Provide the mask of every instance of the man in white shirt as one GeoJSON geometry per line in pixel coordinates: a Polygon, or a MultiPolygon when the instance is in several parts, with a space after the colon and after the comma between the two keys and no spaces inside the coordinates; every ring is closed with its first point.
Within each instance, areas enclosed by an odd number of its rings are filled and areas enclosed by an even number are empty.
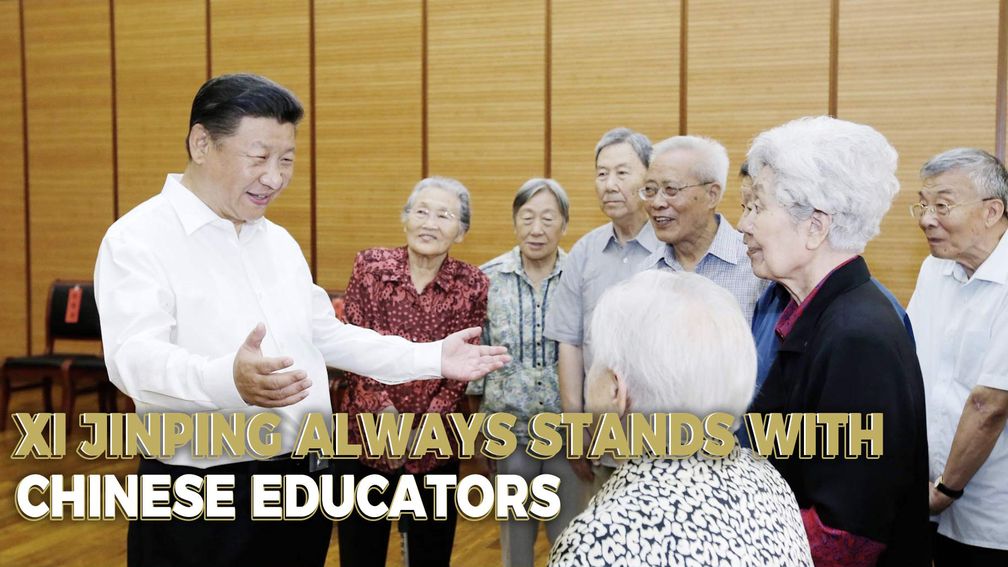
{"type": "Polygon", "coordinates": [[[931,481],[930,508],[938,525],[934,546],[934,566],[1008,565],[1008,368],[1008,217],[1005,212],[1008,201],[1008,175],[999,160],[979,149],[957,148],[938,155],[921,167],[920,202],[910,207],[928,241],[931,255],[923,261],[915,290],[907,311],[913,324],[925,387],[931,481]]]}
{"type": "Polygon", "coordinates": [[[112,382],[134,399],[138,412],[216,412],[256,414],[268,408],[283,419],[276,432],[283,442],[279,458],[195,458],[186,450],[169,459],[141,461],[139,474],[235,474],[235,521],[131,521],[128,538],[129,565],[324,565],[332,524],[321,512],[304,522],[252,522],[249,517],[249,476],[253,474],[327,474],[316,459],[290,459],[296,432],[308,412],[331,413],[326,364],[393,383],[429,376],[471,380],[502,366],[508,359],[503,348],[473,346],[465,342],[481,333],[479,328],[464,330],[436,343],[418,344],[339,323],[326,293],[314,284],[299,245],[284,229],[263,218],[267,207],[289,183],[293,172],[296,127],[304,110],[292,93],[269,80],[253,75],[225,75],[205,82],[194,98],[187,141],[189,161],[183,175],[169,175],[162,192],[130,211],[110,227],[101,245],[94,276],[107,365],[112,382]]]}

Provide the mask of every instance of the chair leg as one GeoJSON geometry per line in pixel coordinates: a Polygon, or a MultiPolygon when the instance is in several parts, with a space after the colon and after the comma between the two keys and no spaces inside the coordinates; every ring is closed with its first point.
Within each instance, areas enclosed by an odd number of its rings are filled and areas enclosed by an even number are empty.
{"type": "Polygon", "coordinates": [[[118,413],[118,389],[110,383],[105,383],[103,390],[105,391],[107,398],[107,403],[110,413],[118,413]]]}
{"type": "Polygon", "coordinates": [[[62,399],[61,410],[66,416],[67,431],[72,430],[72,425],[75,421],[74,410],[75,394],[70,375],[70,368],[72,361],[68,359],[63,362],[60,369],[60,376],[62,387],[62,399]]]}
{"type": "Polygon", "coordinates": [[[42,390],[44,406],[46,413],[53,413],[52,385],[52,378],[47,376],[42,380],[42,390]]]}
{"type": "Polygon", "coordinates": [[[99,383],[97,387],[97,394],[98,398],[99,410],[102,413],[109,413],[109,394],[107,384],[103,383],[99,383]]]}

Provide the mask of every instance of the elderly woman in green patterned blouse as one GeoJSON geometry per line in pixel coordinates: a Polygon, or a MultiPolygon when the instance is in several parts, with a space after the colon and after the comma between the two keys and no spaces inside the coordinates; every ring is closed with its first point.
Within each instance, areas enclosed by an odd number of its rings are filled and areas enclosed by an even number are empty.
{"type": "MultiPolygon", "coordinates": [[[[518,245],[480,267],[490,280],[487,319],[484,329],[484,343],[507,346],[513,358],[511,363],[469,386],[468,394],[482,397],[479,407],[482,412],[506,412],[518,417],[515,429],[520,447],[529,441],[525,424],[538,412],[561,412],[557,373],[558,343],[543,336],[543,327],[552,294],[557,287],[566,253],[558,247],[561,236],[565,233],[569,218],[569,202],[564,189],[553,179],[533,178],[519,187],[513,202],[513,220],[518,245]]],[[[558,494],[561,501],[561,514],[545,524],[551,544],[582,507],[586,495],[584,483],[578,479],[563,453],[552,459],[543,461],[532,458],[521,449],[491,466],[500,474],[517,474],[529,481],[539,474],[553,474],[562,479],[558,494]]],[[[504,567],[533,565],[533,548],[538,530],[538,521],[501,522],[502,559],[504,567]]]]}

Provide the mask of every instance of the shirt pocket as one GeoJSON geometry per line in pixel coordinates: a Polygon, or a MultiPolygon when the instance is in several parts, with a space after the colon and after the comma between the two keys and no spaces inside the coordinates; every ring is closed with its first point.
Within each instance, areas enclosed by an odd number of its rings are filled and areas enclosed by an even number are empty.
{"type": "Polygon", "coordinates": [[[976,386],[983,364],[983,360],[989,346],[989,333],[982,329],[971,329],[964,332],[957,350],[954,368],[954,380],[963,386],[968,390],[972,390],[976,386]]]}

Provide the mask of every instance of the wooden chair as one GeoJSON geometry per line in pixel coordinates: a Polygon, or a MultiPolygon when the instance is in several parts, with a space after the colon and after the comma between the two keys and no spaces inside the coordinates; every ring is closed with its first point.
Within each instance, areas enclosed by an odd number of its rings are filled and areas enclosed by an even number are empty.
{"type": "Polygon", "coordinates": [[[101,338],[98,314],[92,282],[55,280],[49,290],[46,318],[46,345],[43,354],[6,358],[0,371],[0,431],[6,427],[11,392],[41,386],[44,407],[47,412],[53,411],[52,384],[57,382],[62,388],[61,411],[67,414],[68,424],[72,423],[76,395],[90,392],[98,392],[100,411],[109,411],[109,405],[114,411],[116,390],[109,381],[103,357],[97,355],[56,351],[56,342],[66,340],[95,342],[100,345],[101,338]]]}

